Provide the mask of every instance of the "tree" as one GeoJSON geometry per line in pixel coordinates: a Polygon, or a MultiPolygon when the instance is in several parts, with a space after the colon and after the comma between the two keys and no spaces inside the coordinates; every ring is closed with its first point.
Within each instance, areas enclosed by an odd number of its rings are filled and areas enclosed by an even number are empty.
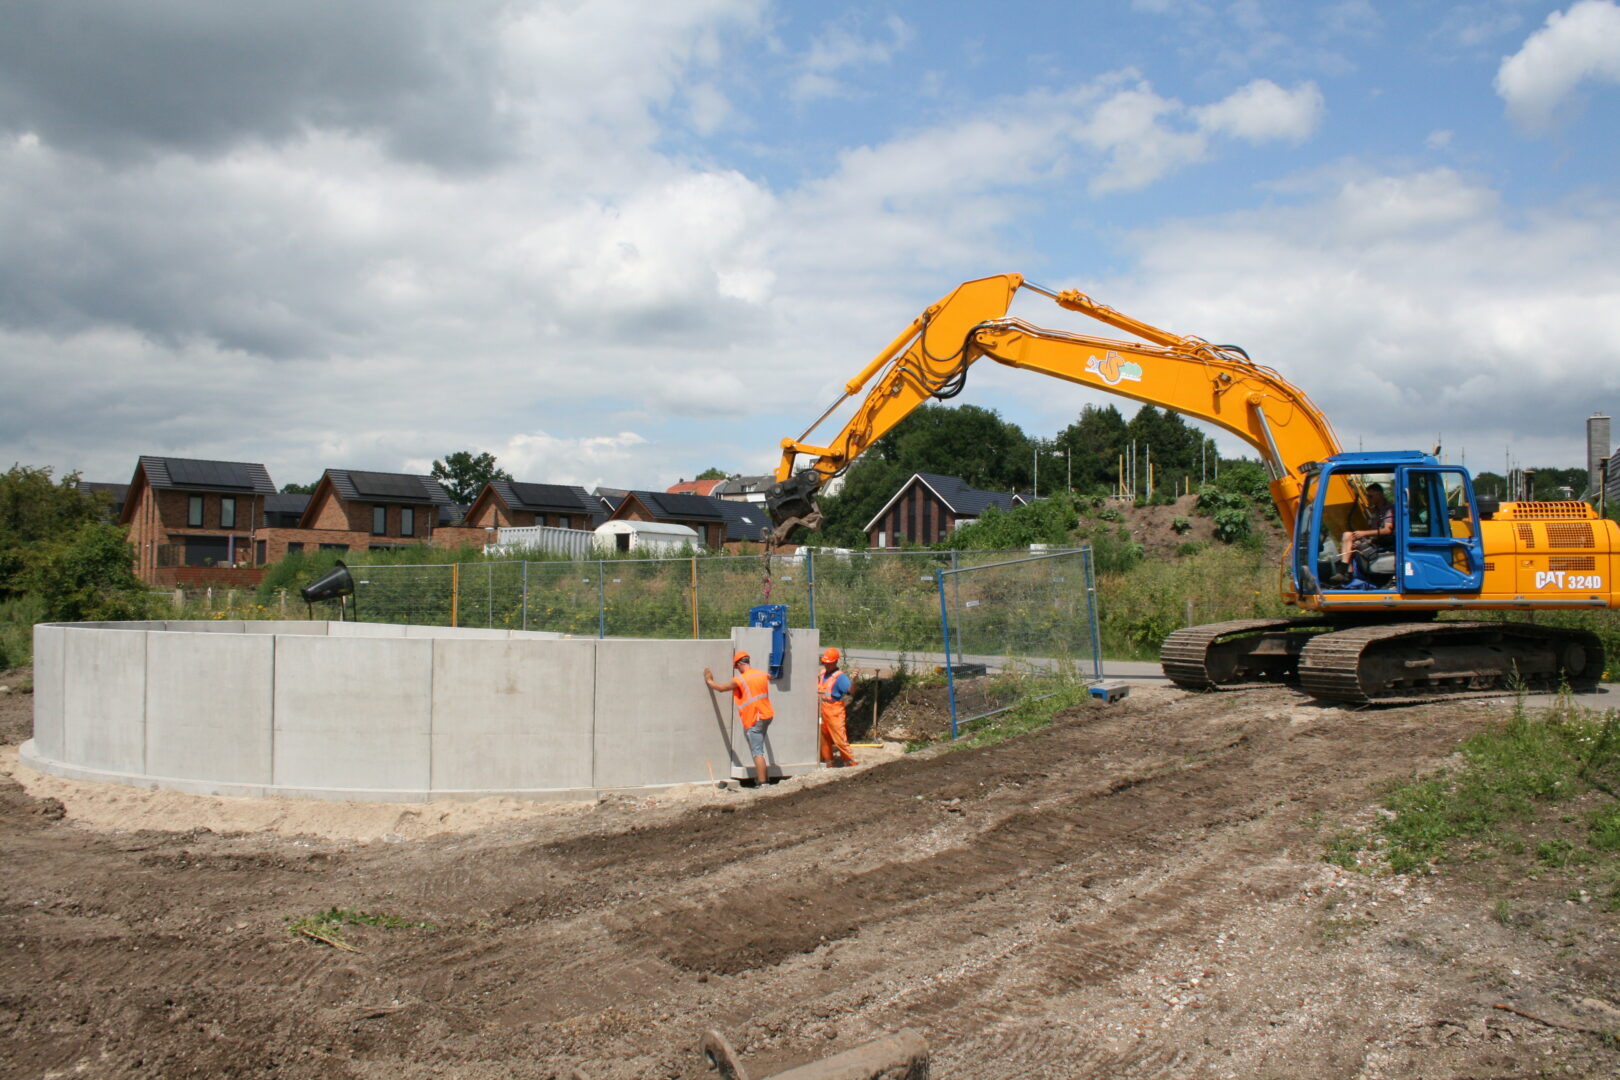
{"type": "Polygon", "coordinates": [[[0,599],[7,599],[26,590],[25,578],[33,549],[43,543],[58,540],[84,524],[100,519],[107,504],[104,496],[92,495],[79,489],[79,473],[73,472],[53,483],[51,468],[35,468],[18,464],[0,476],[0,599]]]}
{"type": "Polygon", "coordinates": [[[698,474],[694,479],[695,481],[718,480],[726,479],[730,474],[716,467],[711,467],[698,474]]]}
{"type": "Polygon", "coordinates": [[[454,502],[464,505],[472,503],[486,484],[493,480],[512,480],[511,474],[497,467],[495,457],[486,451],[475,455],[470,451],[458,451],[447,455],[443,462],[434,460],[430,474],[442,484],[454,502]]]}
{"type": "Polygon", "coordinates": [[[145,617],[151,604],[149,590],[133,573],[134,551],[126,539],[126,529],[97,520],[83,523],[68,537],[38,544],[31,553],[26,578],[29,593],[41,602],[41,618],[46,621],[121,620],[145,617]]]}
{"type": "Polygon", "coordinates": [[[305,494],[312,495],[319,481],[304,484],[294,483],[288,483],[283,485],[281,489],[281,494],[305,494]]]}
{"type": "Polygon", "coordinates": [[[819,533],[821,542],[850,547],[867,546],[862,528],[914,472],[931,472],[959,477],[974,487],[989,490],[1030,490],[1033,442],[1017,426],[1001,419],[995,411],[972,405],[955,407],[925,405],[907,416],[850,467],[840,494],[822,500],[824,520],[819,533]]]}

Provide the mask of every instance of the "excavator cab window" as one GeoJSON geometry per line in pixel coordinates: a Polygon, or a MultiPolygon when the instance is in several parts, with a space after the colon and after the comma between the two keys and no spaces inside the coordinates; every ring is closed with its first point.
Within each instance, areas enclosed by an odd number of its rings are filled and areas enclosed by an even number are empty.
{"type": "Polygon", "coordinates": [[[1467,475],[1461,468],[1411,467],[1404,469],[1397,518],[1403,523],[1402,551],[1403,575],[1402,588],[1407,591],[1429,592],[1476,592],[1482,587],[1483,555],[1476,509],[1467,475]]]}
{"type": "Polygon", "coordinates": [[[1375,538],[1363,538],[1350,544],[1354,551],[1345,551],[1343,542],[1346,532],[1368,530],[1376,526],[1384,511],[1373,509],[1377,499],[1372,493],[1375,488],[1383,497],[1385,506],[1392,506],[1395,476],[1392,470],[1374,470],[1365,472],[1332,471],[1326,478],[1313,532],[1318,549],[1316,568],[1317,579],[1325,590],[1352,588],[1362,591],[1390,587],[1396,570],[1391,553],[1395,545],[1394,532],[1375,538]]]}

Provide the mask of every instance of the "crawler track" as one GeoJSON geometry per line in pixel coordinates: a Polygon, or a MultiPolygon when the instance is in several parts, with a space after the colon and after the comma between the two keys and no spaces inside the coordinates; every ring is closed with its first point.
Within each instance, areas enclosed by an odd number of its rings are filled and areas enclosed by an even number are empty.
{"type": "Polygon", "coordinates": [[[1428,622],[1385,624],[1346,629],[1313,637],[1300,654],[1299,673],[1301,688],[1314,697],[1349,704],[1407,704],[1497,692],[1516,681],[1527,688],[1555,688],[1565,682],[1579,690],[1595,684],[1603,671],[1604,651],[1601,641],[1591,632],[1518,623],[1478,622],[1428,622]]]}
{"type": "Polygon", "coordinates": [[[1299,654],[1312,635],[1332,628],[1320,618],[1235,620],[1201,625],[1176,631],[1167,638],[1161,650],[1161,661],[1165,674],[1175,685],[1194,690],[1235,690],[1292,682],[1296,680],[1299,654]]]}

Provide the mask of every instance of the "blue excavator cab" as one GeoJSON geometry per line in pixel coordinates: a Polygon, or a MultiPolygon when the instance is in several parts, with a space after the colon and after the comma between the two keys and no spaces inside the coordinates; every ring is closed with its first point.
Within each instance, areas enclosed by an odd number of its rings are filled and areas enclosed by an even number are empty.
{"type": "Polygon", "coordinates": [[[1335,594],[1396,593],[1476,594],[1483,586],[1484,557],[1480,531],[1480,510],[1467,469],[1441,464],[1434,456],[1415,451],[1342,453],[1305,468],[1291,567],[1295,587],[1301,595],[1319,594],[1329,604],[1335,594]],[[1391,532],[1371,543],[1361,540],[1352,554],[1341,550],[1344,532],[1374,528],[1375,489],[1382,494],[1394,518],[1391,532]]]}

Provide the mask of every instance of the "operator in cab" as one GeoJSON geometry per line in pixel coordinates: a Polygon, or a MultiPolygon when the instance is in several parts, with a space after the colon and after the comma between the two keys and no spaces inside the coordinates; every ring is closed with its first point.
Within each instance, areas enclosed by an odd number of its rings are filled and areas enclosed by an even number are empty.
{"type": "Polygon", "coordinates": [[[1339,550],[1339,559],[1347,565],[1344,572],[1347,578],[1355,568],[1354,558],[1357,553],[1356,544],[1363,544],[1363,556],[1370,562],[1372,551],[1393,546],[1394,509],[1387,499],[1382,485],[1376,482],[1366,486],[1367,505],[1364,515],[1369,527],[1359,530],[1348,530],[1343,533],[1339,550]]]}

